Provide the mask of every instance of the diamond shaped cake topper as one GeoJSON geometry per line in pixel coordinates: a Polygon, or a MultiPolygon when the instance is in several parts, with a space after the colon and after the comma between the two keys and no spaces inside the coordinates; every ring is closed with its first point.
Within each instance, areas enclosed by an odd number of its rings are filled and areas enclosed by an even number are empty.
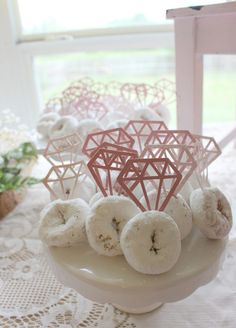
{"type": "Polygon", "coordinates": [[[87,96],[83,96],[85,97],[81,97],[78,101],[73,101],[73,106],[75,110],[75,115],[78,120],[86,119],[90,119],[101,120],[108,112],[108,108],[102,103],[87,96]]]}
{"type": "Polygon", "coordinates": [[[63,165],[71,163],[76,162],[79,155],[83,155],[81,151],[82,145],[83,145],[83,141],[78,134],[79,133],[75,133],[73,134],[58,138],[49,140],[49,141],[43,155],[52,165],[63,165]]]}
{"type": "Polygon", "coordinates": [[[102,95],[102,101],[107,105],[110,110],[124,112],[126,115],[133,110],[133,106],[122,96],[121,91],[122,84],[120,82],[114,81],[110,81],[106,86],[106,94],[102,95]]]}
{"type": "Polygon", "coordinates": [[[132,148],[124,147],[120,145],[116,144],[108,143],[109,142],[105,142],[103,143],[99,146],[98,146],[97,150],[99,148],[104,148],[110,150],[123,151],[128,152],[126,151],[130,152],[133,152],[134,154],[138,154],[136,150],[132,148]]]}
{"type": "Polygon", "coordinates": [[[193,152],[196,146],[196,140],[194,136],[187,130],[163,130],[158,131],[152,131],[146,141],[145,146],[149,145],[168,144],[180,144],[184,145],[188,148],[190,152],[193,152]]]}
{"type": "Polygon", "coordinates": [[[210,137],[198,135],[193,135],[196,140],[197,145],[196,149],[196,153],[194,155],[198,165],[200,172],[207,168],[221,153],[221,150],[219,146],[213,137],[210,137]]]}
{"type": "Polygon", "coordinates": [[[147,107],[149,106],[161,104],[164,100],[164,94],[162,90],[160,90],[160,88],[146,84],[142,83],[143,84],[127,83],[121,87],[121,93],[123,97],[133,104],[137,106],[147,107]]]}
{"type": "Polygon", "coordinates": [[[70,85],[70,86],[77,87],[82,87],[88,90],[92,87],[91,86],[94,82],[94,80],[90,77],[86,76],[78,80],[73,81],[70,85]]]}
{"type": "Polygon", "coordinates": [[[166,144],[179,144],[185,145],[193,156],[197,164],[198,169],[201,171],[207,168],[221,153],[220,149],[214,138],[205,136],[195,135],[191,134],[188,130],[170,130],[166,131],[152,131],[146,141],[145,146],[151,145],[166,144]]]}
{"type": "Polygon", "coordinates": [[[86,179],[90,179],[90,175],[86,165],[84,161],[77,161],[79,162],[69,164],[67,165],[63,165],[53,166],[49,171],[45,178],[44,177],[43,183],[50,193],[52,199],[57,199],[59,198],[64,200],[71,199],[75,197],[80,197],[74,194],[78,191],[78,183],[82,184],[86,179]]]}
{"type": "Polygon", "coordinates": [[[180,182],[182,177],[180,173],[168,158],[160,159],[148,158],[142,159],[138,159],[129,159],[117,178],[117,181],[125,192],[135,203],[142,211],[151,210],[151,209],[163,211],[171,198],[174,194],[177,187],[180,182]],[[155,205],[152,209],[152,204],[149,198],[148,187],[152,183],[157,187],[154,189],[155,195],[155,205]],[[141,201],[141,196],[143,200],[141,201]]]}
{"type": "Polygon", "coordinates": [[[174,145],[162,144],[160,145],[150,145],[145,148],[141,155],[142,158],[168,158],[174,165],[181,174],[182,178],[175,191],[175,195],[181,190],[183,186],[196,168],[197,164],[193,156],[189,150],[185,145],[174,145]]]}
{"type": "Polygon", "coordinates": [[[133,106],[125,99],[121,96],[117,96],[111,95],[107,94],[109,95],[105,95],[100,98],[101,100],[109,110],[110,111],[116,112],[116,111],[125,113],[124,114],[124,119],[127,115],[127,114],[132,112],[133,110],[133,106]]]}
{"type": "Polygon", "coordinates": [[[85,77],[83,78],[82,78],[78,80],[73,81],[70,85],[66,90],[70,88],[75,88],[79,90],[85,90],[81,93],[84,94],[85,94],[91,89],[91,85],[95,82],[89,77],[85,77]]]}
{"type": "Polygon", "coordinates": [[[58,111],[61,116],[70,115],[74,115],[76,112],[73,105],[73,101],[76,99],[77,99],[83,95],[86,91],[86,90],[82,88],[82,86],[81,85],[79,89],[78,85],[77,87],[70,86],[62,92],[61,103],[60,109],[58,111]]]}
{"type": "Polygon", "coordinates": [[[116,184],[117,177],[125,165],[128,159],[137,157],[138,153],[132,149],[125,148],[118,145],[114,145],[106,143],[97,148],[87,164],[88,168],[96,183],[99,188],[104,196],[112,195],[120,189],[116,184]]]}
{"type": "Polygon", "coordinates": [[[106,94],[111,95],[116,97],[120,97],[121,95],[121,88],[122,84],[120,82],[116,81],[109,81],[111,82],[107,83],[106,87],[107,91],[106,94]]]}
{"type": "Polygon", "coordinates": [[[133,109],[129,102],[122,97],[121,92],[121,83],[114,81],[112,81],[106,84],[105,84],[101,82],[95,82],[90,85],[90,88],[92,92],[96,92],[99,96],[99,97],[97,101],[102,104],[111,111],[122,111],[126,114],[127,114],[127,110],[129,111],[133,109]]]}
{"type": "Polygon", "coordinates": [[[107,88],[106,84],[105,84],[102,82],[94,81],[90,86],[91,91],[93,91],[99,95],[100,96],[101,96],[107,93],[107,88]]]}
{"type": "Polygon", "coordinates": [[[88,92],[88,90],[85,84],[81,83],[78,80],[77,82],[70,86],[62,92],[64,98],[67,103],[72,103],[72,102],[77,100],[81,97],[85,96],[88,92]]]}
{"type": "Polygon", "coordinates": [[[58,112],[56,113],[60,112],[63,107],[63,98],[59,97],[55,97],[51,99],[46,103],[44,111],[45,113],[52,112],[58,112]]]}
{"type": "Polygon", "coordinates": [[[116,129],[105,130],[103,131],[90,134],[88,134],[83,146],[82,150],[84,154],[86,154],[89,158],[99,145],[105,142],[116,144],[124,147],[131,148],[133,147],[134,143],[134,139],[131,137],[129,135],[124,129],[120,128],[116,128],[116,129]]]}
{"type": "Polygon", "coordinates": [[[151,132],[155,131],[164,130],[169,130],[163,121],[156,121],[136,120],[130,120],[124,128],[124,129],[135,141],[134,148],[138,150],[139,154],[140,153],[144,150],[146,141],[149,136],[151,132]]]}
{"type": "Polygon", "coordinates": [[[173,82],[165,78],[162,78],[164,79],[160,79],[156,84],[155,82],[155,86],[161,89],[164,93],[164,99],[163,103],[168,106],[169,105],[176,102],[176,84],[173,82]]]}
{"type": "Polygon", "coordinates": [[[214,160],[220,155],[221,151],[218,145],[213,138],[209,137],[200,136],[191,134],[189,131],[183,130],[171,130],[167,131],[162,131],[152,132],[148,138],[146,142],[146,146],[162,144],[177,144],[186,146],[193,157],[197,165],[195,170],[199,184],[202,188],[209,185],[207,175],[207,171],[205,175],[204,171],[209,165],[214,160]]]}

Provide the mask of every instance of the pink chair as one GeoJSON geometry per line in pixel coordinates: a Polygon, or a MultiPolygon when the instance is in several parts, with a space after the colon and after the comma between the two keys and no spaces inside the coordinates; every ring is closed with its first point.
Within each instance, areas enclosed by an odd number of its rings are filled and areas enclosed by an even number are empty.
{"type": "MultiPolygon", "coordinates": [[[[177,111],[177,125],[178,129],[187,129],[196,134],[202,134],[202,106],[203,84],[203,54],[236,54],[236,2],[229,2],[227,3],[167,10],[167,19],[174,19],[175,25],[176,70],[177,111]]],[[[223,147],[236,136],[236,127],[218,144],[223,147]]]]}

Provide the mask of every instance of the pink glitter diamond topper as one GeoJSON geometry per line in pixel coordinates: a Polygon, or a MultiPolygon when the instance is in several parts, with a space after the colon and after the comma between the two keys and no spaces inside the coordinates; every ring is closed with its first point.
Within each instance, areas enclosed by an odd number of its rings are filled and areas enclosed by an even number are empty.
{"type": "Polygon", "coordinates": [[[145,146],[149,145],[168,144],[176,144],[183,145],[187,146],[190,151],[190,152],[194,150],[195,146],[196,140],[192,134],[189,131],[185,130],[168,130],[162,131],[152,131],[146,141],[145,146]]]}
{"type": "Polygon", "coordinates": [[[98,145],[97,149],[102,148],[110,150],[123,151],[128,152],[126,151],[130,152],[133,152],[134,154],[138,154],[136,150],[132,148],[124,147],[119,145],[106,142],[102,143],[99,147],[98,145]]]}
{"type": "Polygon", "coordinates": [[[163,78],[164,79],[160,79],[156,84],[155,82],[155,86],[163,91],[165,99],[164,100],[163,104],[164,104],[167,106],[172,103],[176,102],[176,84],[173,82],[167,79],[163,78]]]}
{"type": "Polygon", "coordinates": [[[138,155],[136,151],[127,149],[123,147],[112,145],[112,148],[107,142],[104,149],[102,146],[99,146],[87,164],[88,168],[96,183],[99,188],[104,196],[112,195],[115,193],[120,192],[120,188],[116,184],[116,180],[118,175],[125,165],[128,159],[132,158],[136,158],[138,155]]]}
{"type": "Polygon", "coordinates": [[[106,106],[102,103],[98,101],[95,101],[88,97],[81,97],[81,98],[73,103],[73,106],[75,110],[75,115],[78,120],[87,119],[89,119],[102,120],[104,116],[108,113],[108,110],[106,106]]]}
{"type": "Polygon", "coordinates": [[[195,169],[197,164],[193,156],[189,150],[185,145],[169,145],[163,144],[165,145],[150,145],[145,148],[141,155],[142,158],[168,158],[182,175],[182,179],[175,190],[176,195],[182,188],[195,169]]]}
{"type": "Polygon", "coordinates": [[[220,156],[221,152],[219,145],[218,145],[213,137],[210,137],[198,135],[193,135],[196,140],[196,144],[197,144],[196,148],[196,152],[194,154],[196,160],[198,164],[198,167],[200,172],[207,168],[216,158],[220,156]]]}
{"type": "MultiPolygon", "coordinates": [[[[77,82],[77,84],[74,84],[70,86],[62,92],[64,98],[67,103],[71,103],[77,100],[82,97],[86,96],[88,94],[88,90],[86,86],[86,85],[77,82]]],[[[97,100],[99,96],[96,93],[96,98],[97,100]]]]}
{"type": "Polygon", "coordinates": [[[86,76],[78,80],[76,80],[73,82],[72,82],[70,86],[78,87],[82,87],[88,90],[90,89],[94,82],[94,80],[90,77],[86,76]]]}
{"type": "Polygon", "coordinates": [[[105,142],[112,143],[125,147],[130,148],[132,148],[134,144],[134,139],[131,137],[129,135],[124,129],[120,128],[116,128],[116,129],[105,130],[103,131],[90,134],[88,134],[86,138],[82,149],[83,153],[90,157],[96,149],[100,145],[105,142]]]}
{"type": "Polygon", "coordinates": [[[80,197],[80,190],[82,196],[83,190],[80,186],[82,186],[85,181],[89,179],[91,182],[90,174],[84,161],[79,161],[77,162],[66,165],[62,165],[54,166],[50,169],[46,177],[44,178],[43,183],[49,191],[51,195],[51,199],[61,199],[65,200],[80,197]]]}
{"type": "Polygon", "coordinates": [[[46,103],[44,111],[45,113],[54,112],[58,113],[62,110],[63,106],[63,99],[64,98],[56,97],[51,99],[46,103]]]}
{"type": "Polygon", "coordinates": [[[107,85],[101,82],[96,81],[95,83],[95,81],[90,85],[90,89],[95,92],[100,96],[107,94],[107,85]]]}
{"type": "Polygon", "coordinates": [[[43,155],[52,165],[64,165],[69,163],[76,162],[79,155],[81,156],[83,155],[81,151],[82,146],[83,142],[79,135],[76,133],[67,136],[49,140],[49,141],[43,155]]]}
{"type": "Polygon", "coordinates": [[[144,159],[129,159],[117,178],[117,181],[125,192],[135,203],[142,211],[150,210],[153,209],[163,211],[171,198],[174,194],[177,187],[180,182],[182,177],[180,173],[168,158],[160,159],[146,158],[144,159]],[[152,206],[153,202],[149,197],[149,191],[153,191],[155,198],[154,206],[152,206]]]}
{"type": "Polygon", "coordinates": [[[211,163],[222,153],[218,145],[212,137],[201,136],[192,134],[186,130],[169,130],[167,131],[153,131],[149,136],[146,141],[145,146],[151,145],[166,144],[174,144],[185,145],[193,156],[197,164],[197,167],[199,171],[206,169],[209,165],[211,163]]]}
{"type": "Polygon", "coordinates": [[[155,131],[164,130],[169,130],[163,121],[157,121],[137,120],[130,120],[124,128],[124,129],[134,140],[135,141],[134,148],[138,150],[139,153],[141,153],[145,147],[145,144],[151,132],[155,131]]]}
{"type": "Polygon", "coordinates": [[[164,101],[164,94],[162,90],[160,88],[146,84],[142,83],[143,84],[125,83],[121,88],[121,93],[124,98],[136,106],[141,107],[139,106],[146,107],[155,105],[156,106],[164,101]]]}

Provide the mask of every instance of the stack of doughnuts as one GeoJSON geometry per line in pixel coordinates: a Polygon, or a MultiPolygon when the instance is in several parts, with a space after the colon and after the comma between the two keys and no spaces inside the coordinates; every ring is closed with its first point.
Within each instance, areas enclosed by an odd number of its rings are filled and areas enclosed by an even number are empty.
{"type": "Polygon", "coordinates": [[[85,242],[100,256],[124,256],[129,265],[135,270],[143,274],[161,274],[171,270],[178,260],[181,253],[181,244],[185,238],[190,237],[193,226],[210,239],[226,239],[232,226],[232,214],[229,202],[221,190],[215,187],[210,186],[204,177],[203,172],[212,161],[219,156],[220,151],[215,141],[209,153],[208,147],[213,138],[196,136],[192,136],[189,131],[168,130],[165,125],[158,131],[152,129],[152,125],[157,127],[157,121],[149,121],[148,128],[144,119],[138,122],[145,127],[132,136],[142,143],[140,150],[134,149],[136,143],[124,144],[124,137],[113,133],[118,131],[124,132],[122,128],[109,130],[99,133],[90,133],[86,138],[81,150],[85,151],[84,159],[88,169],[86,180],[81,179],[82,172],[76,172],[76,185],[71,186],[68,177],[68,168],[73,172],[73,163],[59,166],[55,165],[54,170],[57,175],[61,175],[60,183],[54,183],[54,191],[63,184],[64,190],[73,190],[68,197],[64,197],[63,192],[54,193],[53,201],[42,211],[41,215],[39,233],[42,240],[50,246],[63,247],[73,246],[78,243],[85,242]],[[154,153],[142,151],[151,146],[146,141],[151,141],[153,149],[157,143],[158,152],[154,153]],[[87,140],[92,140],[95,146],[89,153],[84,145],[91,145],[87,140]],[[204,163],[199,158],[199,148],[204,156],[204,163]],[[152,138],[144,137],[144,130],[154,137],[152,138]],[[208,146],[204,148],[203,138],[208,140],[208,146]]]}

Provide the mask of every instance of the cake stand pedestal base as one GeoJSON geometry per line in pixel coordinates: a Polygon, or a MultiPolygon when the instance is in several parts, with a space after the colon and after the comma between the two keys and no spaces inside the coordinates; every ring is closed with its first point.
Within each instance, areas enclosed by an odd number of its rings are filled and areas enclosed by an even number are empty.
{"type": "Polygon", "coordinates": [[[159,302],[145,307],[136,308],[128,307],[124,307],[120,305],[116,304],[113,303],[112,305],[118,309],[127,313],[134,314],[142,314],[150,312],[155,310],[163,305],[164,303],[159,302]]]}

